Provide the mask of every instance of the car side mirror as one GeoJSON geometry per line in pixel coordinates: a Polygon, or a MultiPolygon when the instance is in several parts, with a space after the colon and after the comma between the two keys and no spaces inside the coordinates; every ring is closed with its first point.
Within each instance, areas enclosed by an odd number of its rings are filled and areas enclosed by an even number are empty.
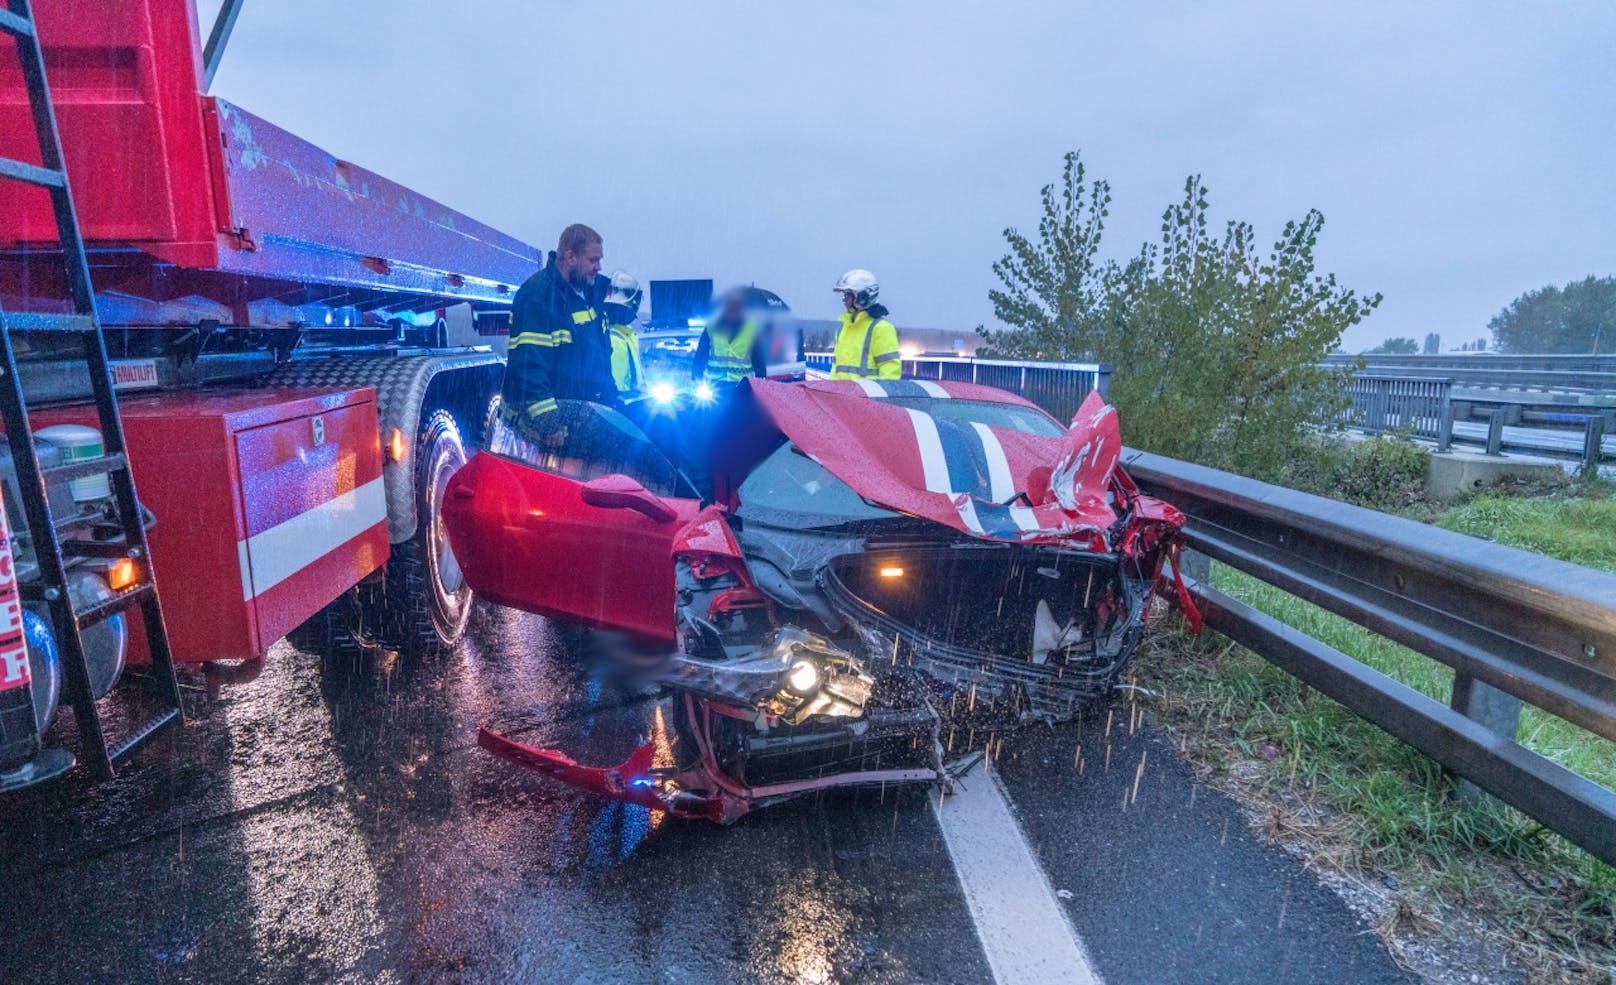
{"type": "Polygon", "coordinates": [[[586,504],[604,509],[631,509],[658,523],[670,521],[678,515],[675,510],[632,478],[622,474],[611,474],[584,483],[581,494],[582,499],[586,504]]]}

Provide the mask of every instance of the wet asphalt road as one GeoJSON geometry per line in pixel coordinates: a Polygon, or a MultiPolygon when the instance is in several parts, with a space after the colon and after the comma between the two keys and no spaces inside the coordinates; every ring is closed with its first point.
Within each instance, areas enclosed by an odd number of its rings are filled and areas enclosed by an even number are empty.
{"type": "MultiPolygon", "coordinates": [[[[559,743],[581,761],[619,762],[642,736],[663,729],[654,703],[628,701],[574,669],[553,629],[537,618],[489,608],[476,612],[471,642],[453,655],[412,663],[365,655],[313,656],[278,643],[260,680],[192,701],[190,730],[150,746],[119,780],[94,786],[79,777],[0,800],[0,982],[550,982],[987,983],[993,980],[934,816],[920,790],[828,794],[761,812],[726,830],[605,803],[485,755],[473,745],[477,725],[492,721],[530,741],[559,743]]],[[[1294,860],[1255,839],[1230,801],[1202,787],[1147,724],[1131,731],[1125,704],[1115,716],[1019,733],[1004,744],[999,774],[1028,839],[1102,979],[1109,983],[1298,981],[1405,982],[1374,937],[1294,860]]]]}

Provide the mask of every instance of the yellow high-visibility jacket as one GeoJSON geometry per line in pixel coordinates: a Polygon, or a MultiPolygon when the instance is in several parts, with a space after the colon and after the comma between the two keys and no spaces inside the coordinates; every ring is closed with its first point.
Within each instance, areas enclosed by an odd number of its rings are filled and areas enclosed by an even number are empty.
{"type": "Polygon", "coordinates": [[[643,384],[643,372],[640,349],[637,333],[632,325],[612,324],[608,326],[608,336],[611,346],[611,370],[619,393],[639,392],[643,384]]]}
{"type": "Polygon", "coordinates": [[[901,378],[901,356],[896,328],[885,317],[886,309],[878,307],[868,311],[846,312],[842,316],[835,347],[831,379],[873,379],[896,380],[901,378]]]}

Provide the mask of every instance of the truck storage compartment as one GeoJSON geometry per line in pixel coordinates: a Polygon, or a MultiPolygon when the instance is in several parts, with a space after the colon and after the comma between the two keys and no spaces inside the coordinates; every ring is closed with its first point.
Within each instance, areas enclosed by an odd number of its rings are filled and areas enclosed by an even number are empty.
{"type": "MultiPolygon", "coordinates": [[[[233,390],[175,393],[125,400],[120,403],[133,475],[142,501],[158,519],[148,538],[175,659],[184,662],[253,658],[386,560],[388,553],[386,505],[374,390],[364,388],[348,390],[233,390]]],[[[93,423],[93,411],[85,406],[41,411],[31,423],[93,423]]]]}

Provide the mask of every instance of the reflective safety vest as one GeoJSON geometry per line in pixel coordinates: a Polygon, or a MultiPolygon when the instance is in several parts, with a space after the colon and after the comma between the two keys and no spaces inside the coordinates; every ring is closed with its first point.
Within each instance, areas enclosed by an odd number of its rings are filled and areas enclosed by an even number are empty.
{"type": "Polygon", "coordinates": [[[706,380],[715,383],[735,383],[750,377],[753,370],[751,354],[761,331],[761,324],[755,319],[749,318],[744,320],[737,331],[727,339],[721,338],[712,325],[708,327],[709,356],[705,372],[706,380]]]}
{"type": "Polygon", "coordinates": [[[895,326],[885,319],[875,320],[865,311],[843,313],[835,347],[831,379],[879,379],[896,380],[901,378],[901,355],[895,326]]]}
{"type": "Polygon", "coordinates": [[[642,387],[643,371],[637,333],[631,325],[609,325],[608,337],[611,347],[611,369],[618,391],[623,393],[636,392],[642,387]]]}

